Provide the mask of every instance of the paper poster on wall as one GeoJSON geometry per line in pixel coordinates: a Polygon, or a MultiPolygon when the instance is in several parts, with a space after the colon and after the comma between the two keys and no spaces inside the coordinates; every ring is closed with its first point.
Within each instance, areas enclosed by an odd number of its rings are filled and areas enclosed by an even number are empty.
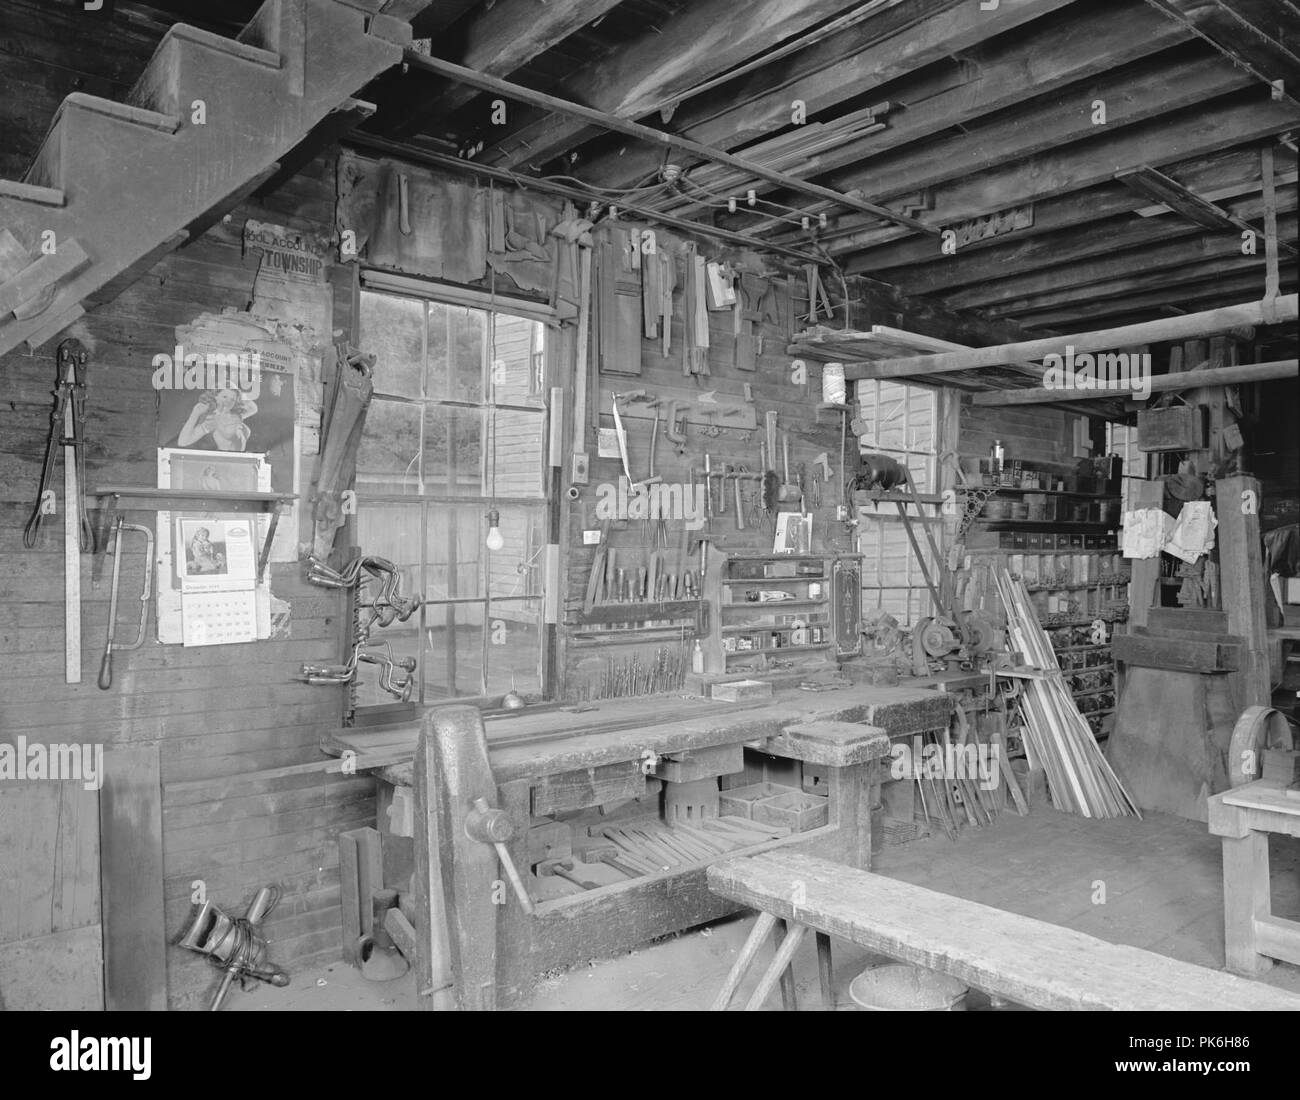
{"type": "Polygon", "coordinates": [[[273,492],[294,492],[294,380],[291,373],[265,361],[255,353],[239,367],[239,372],[224,376],[214,372],[202,381],[214,383],[210,387],[158,390],[158,446],[171,449],[264,454],[271,467],[273,492]]]}
{"type": "MultiPolygon", "coordinates": [[[[219,314],[204,313],[189,324],[176,327],[176,348],[154,358],[154,387],[158,395],[158,443],[163,448],[235,455],[245,453],[264,455],[272,476],[264,491],[298,493],[300,484],[298,401],[298,352],[276,335],[275,326],[237,311],[219,314]]],[[[281,515],[271,553],[274,563],[298,560],[298,503],[281,515]]]]}
{"type": "Polygon", "coordinates": [[[175,540],[174,565],[183,592],[222,591],[253,588],[256,581],[256,542],[252,516],[235,519],[181,518],[175,519],[175,540]]]}
{"type": "Polygon", "coordinates": [[[220,592],[184,593],[181,598],[183,631],[181,641],[184,646],[205,646],[253,641],[258,639],[256,594],[252,589],[232,592],[220,592]]]}
{"type": "Polygon", "coordinates": [[[312,455],[319,453],[323,393],[322,364],[333,361],[333,293],[327,279],[328,241],[318,234],[251,219],[245,223],[243,240],[245,256],[255,256],[259,262],[248,314],[269,329],[290,355],[297,382],[297,416],[300,432],[301,454],[312,455]]]}
{"type": "MultiPolygon", "coordinates": [[[[256,584],[256,560],[269,526],[269,517],[262,514],[190,511],[157,513],[158,574],[157,607],[158,638],[161,643],[203,646],[255,640],[271,636],[271,596],[269,583],[256,584]]],[[[158,452],[158,487],[200,491],[267,492],[270,488],[271,468],[260,454],[165,449],[158,452]]]]}

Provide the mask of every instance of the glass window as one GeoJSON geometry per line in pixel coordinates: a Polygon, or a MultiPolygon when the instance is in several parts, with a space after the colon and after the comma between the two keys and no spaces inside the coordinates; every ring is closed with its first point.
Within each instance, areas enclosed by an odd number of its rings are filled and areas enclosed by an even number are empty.
{"type": "MultiPolygon", "coordinates": [[[[418,616],[375,632],[374,641],[390,643],[395,656],[417,658],[418,702],[542,691],[542,557],[547,540],[545,460],[545,325],[510,314],[366,289],[359,300],[361,345],[376,354],[375,391],[357,458],[357,543],[366,553],[389,558],[401,568],[404,592],[423,592],[425,603],[418,616]],[[499,512],[503,549],[487,549],[488,511],[499,512]]],[[[357,706],[394,702],[380,687],[375,666],[361,664],[358,675],[357,706]]]]}
{"type": "MultiPolygon", "coordinates": [[[[868,427],[860,442],[861,453],[882,453],[907,466],[918,493],[923,495],[937,492],[938,426],[938,399],[936,390],[883,380],[864,380],[857,383],[858,416],[868,427]]],[[[863,614],[879,609],[891,614],[902,626],[914,626],[922,618],[934,614],[933,601],[895,503],[882,502],[874,509],[859,509],[858,549],[863,555],[863,614]]],[[[915,506],[907,505],[908,515],[930,525],[936,540],[941,546],[943,527],[937,506],[923,504],[919,515],[915,506]]],[[[918,528],[915,533],[933,579],[939,576],[923,532],[918,528]]]]}

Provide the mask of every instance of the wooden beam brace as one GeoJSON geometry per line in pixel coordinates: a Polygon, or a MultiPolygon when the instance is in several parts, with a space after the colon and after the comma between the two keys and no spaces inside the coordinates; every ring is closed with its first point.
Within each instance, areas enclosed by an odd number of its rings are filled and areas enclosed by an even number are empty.
{"type": "MultiPolygon", "coordinates": [[[[1206,385],[1220,386],[1296,377],[1300,367],[1300,359],[1288,359],[1210,369],[1203,369],[1156,376],[1149,379],[1149,392],[1178,391],[1206,385]]],[[[1017,390],[993,390],[972,394],[972,404],[982,406],[998,406],[1063,402],[1092,401],[1113,398],[1117,391],[1101,389],[1094,390],[1051,388],[1042,387],[1017,390]]]]}
{"type": "Polygon", "coordinates": [[[1080,352],[1183,339],[1223,332],[1245,325],[1286,323],[1298,319],[1297,295],[1292,294],[1277,299],[1274,303],[1252,302],[1170,318],[1089,332],[1051,337],[970,350],[846,365],[846,378],[851,380],[933,375],[998,366],[1052,354],[1061,354],[1068,345],[1080,352]]]}
{"type": "Polygon", "coordinates": [[[1248,224],[1209,201],[1197,195],[1174,180],[1148,165],[1116,172],[1115,179],[1156,203],[1162,204],[1198,225],[1208,229],[1252,229],[1248,224]]]}
{"type": "MultiPolygon", "coordinates": [[[[1274,153],[1272,145],[1266,144],[1261,149],[1261,177],[1263,188],[1265,231],[1266,276],[1264,298],[1268,300],[1275,300],[1279,292],[1277,216],[1277,202],[1274,183],[1274,153]]],[[[1294,249],[1289,250],[1294,256],[1294,249]]]]}
{"type": "Polygon", "coordinates": [[[512,83],[450,62],[408,51],[404,60],[411,67],[428,71],[482,90],[504,96],[605,129],[696,156],[714,163],[722,164],[783,188],[833,202],[841,206],[871,214],[921,233],[939,235],[939,229],[865,200],[847,195],[765,167],[702,144],[512,83]]]}

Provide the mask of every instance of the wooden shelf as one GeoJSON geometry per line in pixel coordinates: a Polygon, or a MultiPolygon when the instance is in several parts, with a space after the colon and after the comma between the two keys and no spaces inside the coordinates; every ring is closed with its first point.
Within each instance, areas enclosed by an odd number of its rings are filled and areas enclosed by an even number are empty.
{"type": "Polygon", "coordinates": [[[968,491],[981,489],[988,490],[996,490],[1000,493],[1004,492],[1019,493],[1038,493],[1046,495],[1076,497],[1082,497],[1090,499],[1115,500],[1122,500],[1120,493],[1042,489],[1038,489],[1010,486],[969,485],[962,488],[968,491]]]}
{"type": "Polygon", "coordinates": [[[724,651],[724,658],[728,659],[738,657],[751,657],[759,655],[779,654],[793,652],[803,652],[827,649],[831,647],[833,643],[827,642],[794,646],[768,647],[748,650],[724,651]]]}
{"type": "Polygon", "coordinates": [[[282,507],[298,499],[297,494],[253,492],[206,491],[196,492],[176,489],[135,486],[108,485],[95,488],[93,496],[100,500],[111,497],[115,505],[122,501],[131,502],[123,506],[130,510],[158,512],[193,511],[220,513],[267,513],[272,517],[258,560],[256,580],[260,584],[263,580],[282,507]]]}
{"type": "Polygon", "coordinates": [[[177,489],[109,485],[96,488],[92,494],[97,498],[113,497],[119,500],[129,500],[135,502],[130,506],[133,510],[150,511],[169,511],[192,510],[229,513],[256,512],[270,512],[298,499],[297,494],[215,491],[186,491],[177,489]]]}
{"type": "Polygon", "coordinates": [[[722,611],[727,611],[741,609],[766,609],[782,607],[812,607],[825,606],[827,601],[824,597],[815,599],[801,599],[780,601],[754,602],[748,601],[719,605],[722,611]]]}
{"type": "Polygon", "coordinates": [[[775,577],[761,578],[723,578],[721,584],[735,586],[742,585],[776,587],[784,583],[808,583],[829,582],[829,577],[823,575],[813,576],[775,577]]]}
{"type": "Polygon", "coordinates": [[[1115,530],[1119,525],[1115,523],[1099,521],[1088,521],[1084,522],[1049,520],[983,519],[977,516],[975,520],[989,531],[1032,527],[1047,531],[1060,528],[1083,531],[1087,530],[1095,532],[1103,531],[1108,532],[1115,530]]]}
{"type": "Polygon", "coordinates": [[[641,622],[697,616],[705,605],[704,600],[688,599],[665,601],[635,601],[603,603],[597,605],[588,613],[580,609],[571,613],[578,624],[641,622]]]}
{"type": "Polygon", "coordinates": [[[749,624],[735,624],[721,627],[719,631],[723,634],[740,634],[774,632],[786,632],[798,629],[806,630],[816,627],[822,627],[829,628],[829,621],[817,623],[803,623],[802,625],[765,623],[749,624]]]}

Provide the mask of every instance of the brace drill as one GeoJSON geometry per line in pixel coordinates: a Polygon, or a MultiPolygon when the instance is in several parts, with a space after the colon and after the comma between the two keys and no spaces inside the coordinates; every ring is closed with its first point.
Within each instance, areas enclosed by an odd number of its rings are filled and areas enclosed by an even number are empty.
{"type": "MultiPolygon", "coordinates": [[[[57,374],[54,405],[39,489],[34,510],[24,530],[23,541],[27,549],[35,548],[44,515],[53,512],[53,508],[47,507],[47,494],[54,494],[50,486],[58,448],[71,446],[74,451],[80,527],[80,549],[84,552],[94,552],[95,538],[85,503],[85,403],[86,393],[85,376],[88,353],[77,339],[69,339],[62,342],[57,349],[57,374]],[[71,436],[63,435],[69,398],[71,402],[71,436]]],[[[63,504],[66,509],[74,506],[70,499],[63,504]]]]}
{"type": "Polygon", "coordinates": [[[349,682],[355,677],[358,661],[380,665],[380,687],[403,702],[409,701],[414,685],[413,674],[416,668],[415,658],[394,658],[389,644],[370,641],[370,631],[373,626],[387,627],[395,621],[405,622],[423,603],[419,594],[407,597],[399,596],[400,574],[393,562],[381,557],[364,556],[353,560],[341,573],[314,558],[310,561],[308,581],[322,587],[347,588],[363,585],[370,578],[362,576],[363,572],[382,579],[381,591],[368,603],[358,603],[359,607],[369,611],[368,619],[358,622],[350,660],[342,665],[302,665],[302,677],[310,684],[321,685],[349,682]]]}

